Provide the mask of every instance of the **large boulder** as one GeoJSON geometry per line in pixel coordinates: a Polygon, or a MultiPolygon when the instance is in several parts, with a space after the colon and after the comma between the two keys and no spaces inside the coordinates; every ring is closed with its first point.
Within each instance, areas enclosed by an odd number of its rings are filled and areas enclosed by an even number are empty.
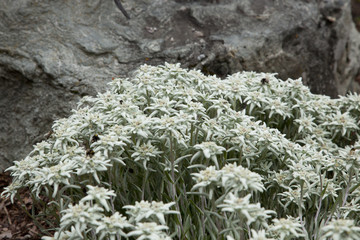
{"type": "Polygon", "coordinates": [[[69,1],[33,0],[1,0],[0,6],[0,171],[25,156],[36,142],[41,141],[55,119],[69,115],[79,98],[85,95],[93,95],[106,88],[106,84],[113,77],[126,77],[141,64],[161,64],[166,61],[171,63],[180,62],[184,67],[201,69],[204,73],[215,74],[222,77],[238,71],[247,70],[279,73],[279,77],[283,79],[301,77],[314,93],[328,94],[333,97],[351,91],[359,91],[359,83],[354,80],[359,71],[360,53],[360,36],[353,24],[350,12],[350,1],[336,0],[317,1],[313,0],[223,0],[219,1],[199,0],[124,0],[123,5],[132,18],[128,21],[110,0],[69,1]]]}

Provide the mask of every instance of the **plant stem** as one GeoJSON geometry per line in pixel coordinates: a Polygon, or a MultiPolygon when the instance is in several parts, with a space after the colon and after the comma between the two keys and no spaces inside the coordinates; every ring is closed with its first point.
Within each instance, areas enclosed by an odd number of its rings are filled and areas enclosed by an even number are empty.
{"type": "Polygon", "coordinates": [[[302,180],[300,184],[301,187],[300,192],[300,198],[298,199],[299,203],[298,202],[299,206],[299,217],[302,227],[303,230],[306,235],[305,234],[305,239],[307,240],[309,239],[307,231],[305,227],[305,224],[303,220],[302,211],[302,205],[301,205],[303,197],[303,189],[304,181],[302,180]]]}
{"type": "Polygon", "coordinates": [[[35,225],[39,228],[40,231],[48,235],[50,235],[50,234],[36,219],[32,214],[30,214],[26,208],[26,206],[21,197],[17,194],[16,193],[16,197],[19,202],[20,200],[22,210],[33,220],[35,225]]]}
{"type": "MultiPolygon", "coordinates": [[[[112,173],[110,167],[108,170],[109,184],[109,188],[112,189],[112,173]]],[[[112,214],[116,213],[115,212],[114,203],[114,197],[112,196],[110,196],[110,201],[112,214]]]]}
{"type": "MultiPolygon", "coordinates": [[[[314,224],[315,222],[315,233],[316,235],[314,239],[317,239],[318,232],[317,228],[318,230],[319,225],[317,221],[318,217],[319,216],[322,204],[322,198],[323,194],[321,193],[320,192],[319,204],[315,217],[314,224]]],[[[323,188],[323,185],[321,173],[319,173],[320,181],[320,187],[322,193],[323,189],[322,191],[323,188]]]]}
{"type": "Polygon", "coordinates": [[[145,170],[145,176],[143,180],[142,191],[142,200],[146,200],[144,199],[145,195],[146,185],[149,174],[149,171],[147,170],[145,170]]]}
{"type": "Polygon", "coordinates": [[[352,172],[353,168],[350,168],[349,175],[348,183],[346,189],[344,197],[342,204],[342,206],[343,208],[346,203],[349,192],[349,191],[351,184],[352,176],[352,172]]]}
{"type": "Polygon", "coordinates": [[[178,217],[178,218],[180,225],[181,233],[179,233],[179,237],[184,234],[184,232],[181,214],[179,204],[177,200],[176,201],[177,197],[175,182],[175,159],[173,142],[172,133],[171,130],[169,135],[170,139],[170,152],[171,170],[171,176],[172,180],[171,185],[171,191],[172,198],[175,203],[176,210],[179,212],[178,217]]]}

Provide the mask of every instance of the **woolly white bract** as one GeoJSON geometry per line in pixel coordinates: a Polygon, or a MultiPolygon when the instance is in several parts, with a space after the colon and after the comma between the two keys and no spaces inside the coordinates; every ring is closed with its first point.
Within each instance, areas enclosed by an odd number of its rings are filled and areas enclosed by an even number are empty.
{"type": "Polygon", "coordinates": [[[302,85],[301,80],[280,81],[272,74],[248,72],[236,73],[223,80],[194,71],[183,70],[179,65],[166,64],[158,67],[143,65],[131,79],[114,79],[110,85],[110,90],[95,97],[84,97],[70,117],[56,121],[50,138],[34,146],[34,150],[23,160],[16,162],[10,169],[14,181],[1,195],[16,200],[18,189],[29,188],[35,201],[43,207],[32,212],[42,212],[34,220],[47,216],[58,230],[53,237],[43,237],[43,239],[254,239],[344,239],[353,239],[359,237],[359,188],[360,146],[359,137],[360,97],[355,94],[334,99],[324,96],[311,94],[308,88],[302,85]]]}

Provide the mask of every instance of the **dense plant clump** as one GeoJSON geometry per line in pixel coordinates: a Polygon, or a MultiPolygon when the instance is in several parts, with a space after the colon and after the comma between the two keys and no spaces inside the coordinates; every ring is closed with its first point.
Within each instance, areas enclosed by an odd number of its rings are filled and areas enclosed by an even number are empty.
{"type": "MultiPolygon", "coordinates": [[[[263,239],[360,239],[360,183],[359,178],[360,156],[359,126],[360,118],[360,95],[353,94],[337,99],[312,94],[299,80],[280,81],[272,74],[245,72],[235,74],[221,80],[213,76],[205,76],[198,71],[181,69],[178,65],[167,64],[158,67],[143,65],[131,79],[114,79],[110,90],[95,97],[84,97],[70,117],[56,121],[50,138],[36,145],[31,153],[23,160],[9,168],[13,177],[13,182],[1,195],[15,199],[20,188],[30,188],[35,203],[33,211],[28,213],[35,219],[52,219],[55,235],[46,239],[244,239],[258,240],[263,239]]],[[[44,233],[50,235],[50,229],[43,229],[44,233]]]]}

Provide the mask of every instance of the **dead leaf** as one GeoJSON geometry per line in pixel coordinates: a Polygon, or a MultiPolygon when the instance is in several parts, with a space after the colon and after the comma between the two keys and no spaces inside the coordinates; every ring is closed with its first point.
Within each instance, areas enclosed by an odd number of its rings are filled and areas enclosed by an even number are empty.
{"type": "Polygon", "coordinates": [[[6,231],[0,234],[0,239],[11,239],[12,238],[12,234],[10,230],[6,231]]]}

